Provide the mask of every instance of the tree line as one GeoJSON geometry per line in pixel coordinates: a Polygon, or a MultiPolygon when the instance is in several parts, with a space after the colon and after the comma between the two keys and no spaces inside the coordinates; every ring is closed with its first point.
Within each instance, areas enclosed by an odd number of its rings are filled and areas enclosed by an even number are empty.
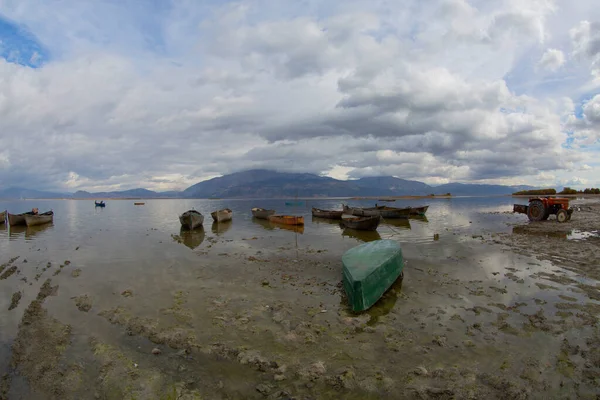
{"type": "MultiPolygon", "coordinates": [[[[587,188],[583,190],[579,190],[573,189],[569,187],[564,187],[562,191],[557,194],[567,195],[582,194],[600,194],[600,188],[587,188]]],[[[556,195],[557,191],[551,188],[543,189],[526,190],[520,191],[513,193],[513,195],[534,195],[538,196],[543,195],[556,195]]]]}

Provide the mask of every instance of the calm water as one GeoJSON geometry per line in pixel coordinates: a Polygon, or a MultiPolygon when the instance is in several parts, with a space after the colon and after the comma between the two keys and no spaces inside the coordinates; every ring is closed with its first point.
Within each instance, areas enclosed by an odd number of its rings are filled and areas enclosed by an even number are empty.
{"type": "MultiPolygon", "coordinates": [[[[21,213],[37,206],[41,212],[52,209],[55,213],[53,224],[30,228],[0,226],[0,253],[17,254],[34,246],[54,254],[78,248],[88,253],[90,263],[97,257],[101,260],[109,251],[112,260],[144,258],[144,251],[156,251],[156,237],[162,237],[164,242],[173,241],[172,235],[181,235],[178,215],[187,209],[194,208],[205,215],[204,230],[192,235],[183,236],[181,242],[198,251],[210,244],[205,239],[212,236],[236,242],[251,238],[268,237],[269,241],[260,246],[276,248],[284,245],[343,248],[366,241],[384,238],[393,238],[408,244],[431,243],[436,232],[440,235],[440,241],[452,233],[460,234],[487,231],[501,231],[509,229],[507,223],[522,220],[524,216],[490,213],[511,211],[514,199],[507,197],[493,197],[483,198],[472,197],[450,199],[398,201],[386,204],[396,207],[430,204],[426,218],[412,218],[408,220],[394,220],[381,224],[377,232],[360,232],[341,229],[338,222],[312,218],[310,208],[341,209],[342,199],[306,200],[302,206],[285,206],[285,200],[144,200],[145,206],[135,206],[133,200],[109,200],[105,208],[96,208],[93,201],[59,200],[0,201],[0,210],[6,209],[12,213],[21,213]],[[250,209],[257,206],[272,209],[284,214],[304,215],[305,227],[295,230],[252,218],[250,209]],[[210,212],[225,207],[232,208],[234,215],[232,223],[219,225],[212,223],[210,212]]],[[[373,201],[351,201],[347,204],[359,206],[373,206],[373,201]]]]}

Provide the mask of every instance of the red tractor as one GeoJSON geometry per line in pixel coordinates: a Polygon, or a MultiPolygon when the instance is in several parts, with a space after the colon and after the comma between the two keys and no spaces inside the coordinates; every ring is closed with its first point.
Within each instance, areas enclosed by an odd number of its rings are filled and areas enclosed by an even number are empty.
{"type": "Polygon", "coordinates": [[[569,198],[538,197],[538,198],[529,198],[529,205],[523,205],[515,204],[513,208],[513,212],[523,213],[527,215],[530,221],[538,221],[547,220],[551,214],[555,214],[558,222],[565,222],[570,220],[573,209],[569,208],[569,198]]]}

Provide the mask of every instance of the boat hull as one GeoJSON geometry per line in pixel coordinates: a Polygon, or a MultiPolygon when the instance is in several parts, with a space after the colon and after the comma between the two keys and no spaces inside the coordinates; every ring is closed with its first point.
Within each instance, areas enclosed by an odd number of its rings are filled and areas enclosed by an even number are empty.
{"type": "Polygon", "coordinates": [[[356,208],[344,206],[344,213],[350,214],[363,217],[378,216],[388,219],[403,218],[408,218],[411,213],[411,207],[403,208],[397,208],[382,206],[370,208],[356,208]]]}
{"type": "Polygon", "coordinates": [[[103,202],[97,203],[99,202],[95,202],[95,207],[102,207],[102,208],[106,206],[107,205],[103,202]]]}
{"type": "Polygon", "coordinates": [[[41,225],[54,222],[53,221],[53,212],[42,213],[44,214],[34,215],[30,215],[26,214],[25,217],[25,221],[27,226],[29,227],[34,226],[41,225]]]}
{"type": "Polygon", "coordinates": [[[204,216],[200,213],[194,210],[190,210],[185,212],[181,215],[179,217],[180,222],[182,227],[192,230],[202,226],[204,221],[204,216]]]}
{"type": "Polygon", "coordinates": [[[221,210],[215,211],[211,213],[211,217],[213,218],[214,222],[222,222],[231,221],[232,219],[232,210],[228,209],[223,209],[221,210]]]}
{"type": "Polygon", "coordinates": [[[429,206],[428,205],[426,206],[415,207],[411,208],[411,215],[422,216],[424,216],[425,215],[427,211],[429,206]]]}
{"type": "Polygon", "coordinates": [[[7,213],[8,217],[8,221],[10,226],[13,226],[26,225],[25,216],[26,215],[35,215],[31,212],[26,213],[18,214],[13,214],[7,213]]]}
{"type": "Polygon", "coordinates": [[[344,212],[345,211],[325,210],[314,208],[312,208],[312,216],[315,217],[331,219],[341,219],[344,212]]]}
{"type": "Polygon", "coordinates": [[[287,225],[304,225],[304,218],[301,216],[278,215],[271,215],[273,216],[269,216],[269,221],[280,224],[287,225]]]}
{"type": "Polygon", "coordinates": [[[392,240],[375,240],[348,250],[342,257],[343,269],[343,285],[348,298],[351,309],[355,312],[365,311],[374,305],[402,274],[404,266],[402,251],[397,242],[392,240]]]}
{"type": "Polygon", "coordinates": [[[254,208],[253,207],[252,212],[253,217],[259,219],[268,220],[268,217],[275,214],[276,210],[270,210],[259,208],[254,208]]]}
{"type": "Polygon", "coordinates": [[[1,212],[0,213],[0,224],[4,224],[6,219],[6,216],[7,212],[5,211],[1,212]]]}
{"type": "Polygon", "coordinates": [[[358,230],[373,231],[377,230],[377,226],[378,227],[382,217],[376,216],[372,216],[370,217],[365,217],[343,218],[340,224],[345,228],[353,229],[358,230]]]}

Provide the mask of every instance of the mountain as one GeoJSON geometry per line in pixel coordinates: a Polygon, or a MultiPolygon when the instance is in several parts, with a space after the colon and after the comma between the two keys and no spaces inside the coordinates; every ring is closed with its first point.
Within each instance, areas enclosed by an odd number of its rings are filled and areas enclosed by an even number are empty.
{"type": "Polygon", "coordinates": [[[370,177],[353,180],[342,181],[327,177],[304,173],[283,173],[267,170],[249,170],[215,178],[192,185],[181,193],[183,197],[190,198],[263,198],[286,197],[341,197],[422,195],[450,193],[454,195],[492,195],[511,194],[517,190],[524,190],[519,187],[496,185],[462,184],[449,184],[437,186],[431,186],[419,181],[407,180],[394,177],[370,177]]]}
{"type": "Polygon", "coordinates": [[[530,186],[510,186],[452,183],[436,186],[431,186],[419,181],[407,180],[389,176],[364,178],[344,181],[328,177],[305,173],[287,173],[261,169],[256,169],[226,175],[197,183],[182,191],[157,192],[141,188],[122,191],[98,192],[77,191],[73,194],[46,192],[19,188],[11,188],[0,190],[0,198],[146,198],[239,198],[324,197],[363,197],[444,194],[449,193],[460,196],[471,195],[502,195],[511,194],[516,191],[534,189],[530,186]]]}
{"type": "Polygon", "coordinates": [[[70,197],[82,199],[83,198],[173,198],[180,197],[181,192],[174,191],[164,192],[157,192],[141,188],[122,191],[98,192],[77,191],[70,197]]]}

